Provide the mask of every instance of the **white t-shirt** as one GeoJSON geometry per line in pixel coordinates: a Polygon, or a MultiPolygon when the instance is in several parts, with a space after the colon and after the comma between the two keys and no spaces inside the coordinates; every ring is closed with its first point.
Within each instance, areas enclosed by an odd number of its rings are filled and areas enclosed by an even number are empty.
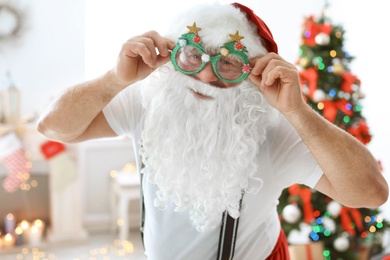
{"type": "MultiPolygon", "coordinates": [[[[265,259],[272,251],[278,238],[280,230],[280,223],[277,212],[278,199],[283,189],[295,183],[301,183],[313,188],[322,175],[322,171],[296,131],[282,115],[279,123],[267,131],[266,148],[259,158],[262,166],[260,176],[263,181],[263,186],[257,194],[245,194],[243,198],[236,243],[234,258],[244,260],[265,259]]],[[[148,259],[155,260],[216,260],[220,228],[203,232],[198,231],[192,226],[187,212],[178,213],[173,211],[174,206],[170,205],[164,210],[154,207],[153,203],[157,187],[149,182],[144,176],[143,188],[145,207],[144,243],[148,259]]],[[[140,135],[142,130],[143,112],[140,85],[133,85],[118,94],[103,110],[105,116],[112,129],[119,135],[126,135],[133,138],[135,156],[139,159],[140,135]]]]}

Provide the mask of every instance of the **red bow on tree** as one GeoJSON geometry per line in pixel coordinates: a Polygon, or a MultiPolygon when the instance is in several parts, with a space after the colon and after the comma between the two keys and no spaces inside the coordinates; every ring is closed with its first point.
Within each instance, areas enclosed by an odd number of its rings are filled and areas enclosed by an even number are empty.
{"type": "Polygon", "coordinates": [[[337,113],[340,109],[345,115],[350,116],[354,115],[352,110],[348,108],[348,101],[344,99],[340,99],[336,101],[329,100],[323,101],[322,102],[324,105],[323,112],[323,116],[328,120],[333,123],[334,123],[336,119],[337,113]]]}
{"type": "Polygon", "coordinates": [[[301,84],[306,84],[308,88],[308,92],[307,95],[312,99],[313,99],[314,93],[317,88],[317,83],[318,75],[315,69],[313,68],[309,68],[305,70],[299,72],[299,76],[301,81],[301,84]]]}
{"type": "Polygon", "coordinates": [[[340,214],[340,222],[342,227],[344,231],[348,232],[351,236],[356,236],[356,232],[354,228],[355,224],[359,231],[363,231],[364,227],[363,226],[363,222],[361,214],[359,210],[355,208],[342,207],[340,214]]]}
{"type": "Polygon", "coordinates": [[[318,24],[318,23],[314,21],[314,16],[309,16],[305,21],[303,24],[304,32],[304,36],[302,37],[303,43],[309,46],[314,46],[317,44],[315,40],[315,37],[320,33],[324,33],[328,35],[330,34],[333,28],[333,27],[330,23],[318,24]]]}
{"type": "Polygon", "coordinates": [[[301,197],[303,210],[304,216],[304,222],[309,223],[314,219],[313,208],[312,209],[311,197],[312,193],[310,189],[311,188],[301,187],[297,184],[294,184],[288,188],[289,193],[294,196],[299,196],[301,197]]]}
{"type": "Polygon", "coordinates": [[[365,145],[371,141],[371,135],[370,135],[368,126],[365,120],[361,119],[357,124],[349,128],[349,129],[346,131],[352,135],[365,145]]]}
{"type": "Polygon", "coordinates": [[[342,90],[347,93],[351,93],[352,91],[352,85],[356,83],[358,85],[360,85],[360,80],[353,74],[349,72],[344,72],[342,75],[343,81],[341,87],[342,90]]]}

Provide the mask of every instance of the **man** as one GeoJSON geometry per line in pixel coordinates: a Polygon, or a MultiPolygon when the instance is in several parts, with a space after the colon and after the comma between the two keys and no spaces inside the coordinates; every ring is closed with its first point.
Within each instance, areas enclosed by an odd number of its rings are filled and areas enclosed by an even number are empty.
{"type": "Polygon", "coordinates": [[[236,3],[231,5],[208,4],[193,8],[176,20],[176,24],[170,27],[172,35],[164,37],[153,31],[130,39],[123,46],[115,67],[100,77],[73,87],[60,96],[42,116],[38,125],[39,131],[50,138],[64,142],[78,142],[94,138],[127,135],[133,137],[135,153],[140,156],[139,166],[142,170],[145,216],[143,229],[145,250],[149,259],[231,259],[233,254],[238,259],[288,259],[285,237],[280,227],[276,207],[281,190],[294,183],[305,184],[350,207],[377,207],[387,200],[388,188],[376,161],[366,148],[351,136],[322,118],[307,105],[302,98],[297,68],[277,55],[277,47],[267,26],[251,9],[236,3]],[[227,216],[240,220],[238,225],[221,227],[221,218],[224,225],[231,222],[227,216]],[[229,238],[230,230],[234,233],[230,242],[225,242],[229,238]]]}

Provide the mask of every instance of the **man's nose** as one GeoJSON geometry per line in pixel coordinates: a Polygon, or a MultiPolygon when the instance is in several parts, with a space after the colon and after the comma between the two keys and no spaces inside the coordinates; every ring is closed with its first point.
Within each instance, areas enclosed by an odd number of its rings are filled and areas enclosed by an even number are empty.
{"type": "Polygon", "coordinates": [[[196,74],[197,78],[203,82],[205,83],[209,83],[214,82],[218,80],[218,78],[215,74],[211,63],[208,63],[200,72],[196,74]]]}

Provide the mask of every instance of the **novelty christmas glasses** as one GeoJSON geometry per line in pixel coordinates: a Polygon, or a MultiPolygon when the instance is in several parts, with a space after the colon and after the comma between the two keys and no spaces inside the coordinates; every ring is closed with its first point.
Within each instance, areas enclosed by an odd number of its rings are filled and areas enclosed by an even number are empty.
{"type": "Polygon", "coordinates": [[[201,39],[198,35],[198,33],[201,29],[197,27],[195,22],[192,26],[187,26],[189,32],[181,36],[177,44],[171,54],[171,60],[176,70],[184,74],[194,74],[198,73],[206,66],[208,62],[211,62],[214,73],[222,81],[230,83],[237,83],[242,81],[247,78],[251,69],[248,58],[246,54],[247,51],[245,46],[239,41],[245,37],[240,36],[238,30],[234,35],[230,34],[231,40],[220,47],[219,53],[213,57],[205,53],[201,39]]]}

